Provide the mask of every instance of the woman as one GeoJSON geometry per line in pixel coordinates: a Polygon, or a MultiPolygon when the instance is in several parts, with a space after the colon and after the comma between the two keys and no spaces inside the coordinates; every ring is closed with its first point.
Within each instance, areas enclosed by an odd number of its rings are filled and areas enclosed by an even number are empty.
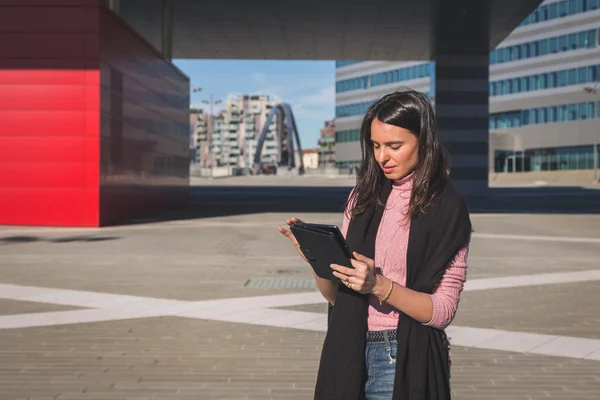
{"type": "MultiPolygon", "coordinates": [[[[323,348],[314,399],[366,399],[370,400],[391,399],[425,400],[450,398],[450,366],[448,341],[443,329],[453,320],[466,276],[468,244],[470,240],[471,225],[465,201],[458,195],[450,182],[447,155],[436,134],[435,114],[426,96],[416,91],[408,90],[388,94],[372,105],[366,113],[361,126],[362,163],[355,186],[348,200],[342,230],[350,247],[355,250],[351,268],[335,265],[331,266],[340,283],[321,279],[315,276],[319,289],[327,301],[334,306],[323,348]]],[[[278,229],[298,247],[297,241],[288,230],[278,229]]],[[[288,226],[299,220],[287,220],[288,226]]]]}

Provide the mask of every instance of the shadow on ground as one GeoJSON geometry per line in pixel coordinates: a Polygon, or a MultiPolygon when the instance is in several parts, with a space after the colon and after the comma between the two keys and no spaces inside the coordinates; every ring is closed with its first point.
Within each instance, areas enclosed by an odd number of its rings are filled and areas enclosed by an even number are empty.
{"type": "MultiPolygon", "coordinates": [[[[124,224],[134,224],[230,216],[268,212],[296,214],[311,213],[341,213],[352,187],[262,186],[192,186],[190,190],[190,205],[184,209],[174,210],[127,222],[124,224]]],[[[530,187],[526,188],[490,188],[487,197],[470,197],[468,200],[471,213],[544,214],[600,214],[600,190],[574,187],[530,187]]]]}
{"type": "Polygon", "coordinates": [[[120,239],[120,237],[110,236],[74,236],[58,238],[47,238],[36,236],[29,236],[17,235],[15,236],[9,236],[0,238],[0,245],[17,244],[29,243],[36,242],[43,242],[59,244],[62,243],[84,242],[88,243],[97,242],[102,242],[112,240],[120,239]]]}

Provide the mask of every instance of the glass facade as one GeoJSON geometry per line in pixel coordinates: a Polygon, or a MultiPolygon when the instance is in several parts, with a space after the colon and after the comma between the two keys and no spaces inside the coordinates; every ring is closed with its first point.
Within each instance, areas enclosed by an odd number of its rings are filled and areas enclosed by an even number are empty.
{"type": "MultiPolygon", "coordinates": [[[[571,170],[589,170],[594,168],[594,145],[587,146],[579,146],[555,148],[548,148],[528,149],[524,151],[495,151],[494,164],[494,172],[529,172],[571,170]]],[[[597,156],[600,157],[600,150],[597,156]]]]}
{"type": "Polygon", "coordinates": [[[540,6],[533,11],[519,26],[524,26],[547,21],[565,17],[598,9],[600,1],[598,0],[562,0],[540,6]]]}
{"type": "Polygon", "coordinates": [[[361,89],[365,89],[376,86],[397,82],[428,77],[435,73],[432,62],[411,66],[393,70],[380,72],[365,76],[357,77],[336,82],[336,91],[337,93],[361,89]]]}
{"type": "Polygon", "coordinates": [[[490,65],[503,63],[547,55],[548,54],[571,51],[581,49],[597,47],[600,36],[597,28],[588,30],[557,36],[505,47],[498,48],[490,53],[489,57],[490,65]]]}
{"type": "MultiPolygon", "coordinates": [[[[362,115],[366,112],[370,105],[374,103],[374,100],[369,101],[347,105],[337,106],[335,110],[336,118],[351,116],[362,115]]],[[[425,93],[430,99],[431,98],[429,93],[425,93]]]]}
{"type": "Polygon", "coordinates": [[[342,67],[359,63],[364,62],[362,61],[336,61],[335,65],[337,69],[338,68],[342,67]]]}
{"type": "Polygon", "coordinates": [[[489,83],[489,90],[490,96],[497,96],[538,90],[542,90],[573,85],[597,82],[600,70],[600,65],[591,65],[582,67],[543,73],[520,77],[511,78],[495,81],[489,83]]]}
{"type": "Polygon", "coordinates": [[[336,163],[336,167],[342,169],[350,169],[354,170],[360,167],[361,164],[361,160],[353,160],[349,161],[337,161],[336,163]]]}
{"type": "Polygon", "coordinates": [[[336,134],[336,143],[351,142],[360,140],[360,132],[359,128],[354,130],[349,130],[337,131],[336,134]]]}
{"type": "Polygon", "coordinates": [[[580,103],[565,104],[526,109],[520,111],[492,114],[489,117],[489,129],[492,130],[512,128],[518,128],[522,126],[531,125],[553,123],[600,118],[600,102],[584,102],[580,103]]]}

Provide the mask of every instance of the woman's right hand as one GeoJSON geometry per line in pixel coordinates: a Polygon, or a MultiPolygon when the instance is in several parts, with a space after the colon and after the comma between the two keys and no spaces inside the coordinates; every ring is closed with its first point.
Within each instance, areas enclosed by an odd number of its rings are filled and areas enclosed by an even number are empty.
{"type": "MultiPolygon", "coordinates": [[[[280,227],[278,229],[281,234],[282,234],[290,240],[297,250],[300,255],[304,260],[304,261],[308,262],[308,261],[300,249],[300,246],[298,242],[292,232],[284,228],[280,227]]],[[[286,221],[287,225],[290,226],[297,222],[304,222],[299,219],[295,217],[291,219],[286,221]]]]}

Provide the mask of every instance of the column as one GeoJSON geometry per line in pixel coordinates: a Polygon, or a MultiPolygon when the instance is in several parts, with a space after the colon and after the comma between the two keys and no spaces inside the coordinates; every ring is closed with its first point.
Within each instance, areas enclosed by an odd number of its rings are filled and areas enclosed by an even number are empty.
{"type": "Polygon", "coordinates": [[[436,84],[435,97],[438,132],[442,142],[448,149],[451,155],[452,181],[462,194],[469,197],[483,196],[487,193],[488,183],[489,158],[489,14],[487,2],[473,1],[465,1],[460,4],[450,2],[438,4],[435,38],[436,84]]]}

